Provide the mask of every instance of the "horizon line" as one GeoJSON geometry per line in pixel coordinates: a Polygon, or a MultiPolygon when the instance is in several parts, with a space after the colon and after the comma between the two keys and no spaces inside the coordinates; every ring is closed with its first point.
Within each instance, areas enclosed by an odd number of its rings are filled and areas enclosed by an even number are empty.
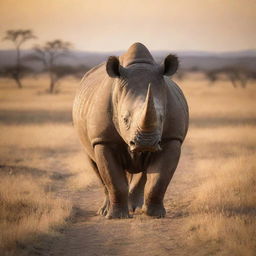
{"type": "MultiPolygon", "coordinates": [[[[215,54],[226,54],[230,53],[249,52],[255,52],[256,54],[256,48],[246,48],[248,49],[234,50],[231,51],[227,50],[218,50],[220,51],[212,50],[192,50],[194,49],[188,50],[169,50],[165,49],[161,50],[150,50],[150,52],[161,52],[188,53],[197,53],[208,54],[206,53],[215,54]]],[[[111,50],[107,51],[103,50],[85,50],[81,49],[71,48],[70,51],[84,52],[91,53],[105,54],[106,53],[118,53],[125,52],[128,50],[111,50]]],[[[0,48],[0,51],[16,51],[15,48],[0,48]]],[[[26,48],[22,49],[19,50],[23,51],[26,51],[33,50],[33,48],[26,48]]]]}

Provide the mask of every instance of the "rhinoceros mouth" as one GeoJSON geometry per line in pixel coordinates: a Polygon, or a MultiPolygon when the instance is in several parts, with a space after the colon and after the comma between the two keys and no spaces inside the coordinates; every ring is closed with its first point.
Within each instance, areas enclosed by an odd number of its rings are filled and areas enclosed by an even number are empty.
{"type": "Polygon", "coordinates": [[[134,138],[129,142],[129,148],[131,152],[155,152],[161,150],[160,143],[160,134],[156,132],[148,133],[143,133],[139,131],[138,130],[135,134],[134,138]]]}
{"type": "Polygon", "coordinates": [[[133,147],[134,146],[130,146],[130,150],[132,153],[145,152],[155,152],[161,150],[161,148],[159,144],[158,145],[149,147],[140,146],[136,146],[136,145],[133,147]]]}

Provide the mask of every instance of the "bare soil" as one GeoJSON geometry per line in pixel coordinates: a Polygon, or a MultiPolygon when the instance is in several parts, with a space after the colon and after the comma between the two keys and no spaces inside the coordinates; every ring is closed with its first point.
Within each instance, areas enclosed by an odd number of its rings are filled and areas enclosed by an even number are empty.
{"type": "Polygon", "coordinates": [[[167,212],[166,218],[162,219],[153,219],[139,214],[135,214],[132,219],[114,220],[108,220],[103,217],[96,215],[97,210],[100,206],[103,200],[103,190],[98,186],[93,186],[82,191],[74,192],[63,190],[60,194],[63,196],[68,195],[74,203],[74,210],[72,222],[67,228],[63,230],[62,235],[44,244],[43,249],[40,249],[36,252],[42,255],[62,255],[75,256],[84,255],[88,256],[105,255],[145,255],[150,256],[163,255],[187,255],[188,251],[184,243],[184,231],[183,227],[184,221],[188,214],[186,209],[190,202],[189,191],[194,184],[195,178],[193,174],[193,155],[189,147],[185,145],[182,157],[173,179],[166,194],[165,201],[165,205],[167,212]]]}

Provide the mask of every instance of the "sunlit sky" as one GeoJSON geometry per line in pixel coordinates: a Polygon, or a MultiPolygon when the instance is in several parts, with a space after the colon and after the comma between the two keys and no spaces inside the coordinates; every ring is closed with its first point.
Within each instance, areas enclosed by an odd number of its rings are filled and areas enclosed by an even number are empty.
{"type": "MultiPolygon", "coordinates": [[[[187,50],[210,51],[232,51],[250,49],[256,49],[256,0],[250,0],[104,0],[0,0],[0,37],[3,37],[6,29],[32,29],[39,39],[25,43],[24,48],[58,38],[72,42],[75,49],[94,51],[126,50],[133,42],[143,42],[150,50],[171,50],[180,51],[187,50]]],[[[10,42],[0,41],[0,48],[4,49],[12,47],[10,42]]]]}

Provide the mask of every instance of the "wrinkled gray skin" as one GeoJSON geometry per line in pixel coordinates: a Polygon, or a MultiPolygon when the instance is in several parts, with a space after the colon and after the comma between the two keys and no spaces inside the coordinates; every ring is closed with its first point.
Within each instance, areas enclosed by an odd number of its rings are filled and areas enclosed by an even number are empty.
{"type": "Polygon", "coordinates": [[[76,96],[73,109],[73,116],[74,124],[86,152],[88,162],[97,174],[104,187],[106,198],[98,213],[109,218],[130,218],[129,211],[133,212],[137,208],[142,208],[142,212],[153,217],[164,217],[166,212],[163,203],[164,194],[177,166],[180,157],[181,145],[186,135],[188,127],[188,107],[183,94],[178,86],[167,77],[173,75],[178,67],[177,57],[173,55],[168,55],[161,66],[156,64],[147,48],[139,43],[134,43],[125,54],[118,58],[113,56],[103,63],[86,73],[76,96]]]}

